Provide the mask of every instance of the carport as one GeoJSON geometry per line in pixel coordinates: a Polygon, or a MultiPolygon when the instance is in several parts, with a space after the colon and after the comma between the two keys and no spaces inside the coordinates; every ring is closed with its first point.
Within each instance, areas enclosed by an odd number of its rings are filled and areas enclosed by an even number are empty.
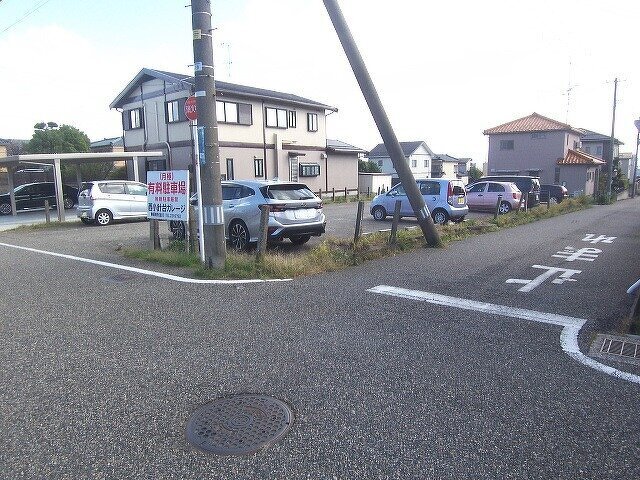
{"type": "MultiPolygon", "coordinates": [[[[65,213],[63,203],[63,193],[61,173],[61,163],[77,165],[88,163],[113,162],[119,160],[123,160],[132,165],[134,180],[139,182],[139,159],[145,159],[151,157],[163,157],[163,151],[137,151],[135,152],[76,153],[46,154],[34,154],[16,155],[0,158],[0,166],[5,166],[7,169],[12,215],[17,215],[14,187],[14,173],[19,164],[34,165],[49,165],[53,167],[57,214],[60,222],[65,221],[65,213]]],[[[77,182],[80,189],[83,180],[78,169],[77,172],[77,182]]]]}

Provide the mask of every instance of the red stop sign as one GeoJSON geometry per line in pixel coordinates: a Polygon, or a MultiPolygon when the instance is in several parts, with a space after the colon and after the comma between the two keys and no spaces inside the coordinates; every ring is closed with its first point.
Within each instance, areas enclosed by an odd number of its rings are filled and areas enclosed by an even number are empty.
{"type": "Polygon", "coordinates": [[[184,112],[187,118],[192,121],[196,121],[197,119],[196,97],[191,96],[185,101],[184,108],[184,112]]]}

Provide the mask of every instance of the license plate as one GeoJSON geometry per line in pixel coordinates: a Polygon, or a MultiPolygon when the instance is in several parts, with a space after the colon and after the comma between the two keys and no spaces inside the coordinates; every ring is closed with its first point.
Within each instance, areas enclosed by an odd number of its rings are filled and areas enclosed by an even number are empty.
{"type": "Polygon", "coordinates": [[[459,197],[458,200],[458,204],[464,204],[464,199],[463,197],[459,197]]]}
{"type": "Polygon", "coordinates": [[[297,219],[306,219],[313,218],[314,214],[315,214],[315,210],[309,209],[296,209],[298,210],[294,210],[294,218],[297,219]]]}

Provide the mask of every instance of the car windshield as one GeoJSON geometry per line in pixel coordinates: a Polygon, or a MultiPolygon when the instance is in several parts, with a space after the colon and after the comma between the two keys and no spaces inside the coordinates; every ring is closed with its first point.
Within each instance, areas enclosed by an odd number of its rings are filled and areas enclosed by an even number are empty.
{"type": "Polygon", "coordinates": [[[262,187],[261,190],[265,197],[276,200],[306,200],[315,199],[316,197],[306,185],[300,184],[285,184],[283,185],[273,185],[262,187]]]}

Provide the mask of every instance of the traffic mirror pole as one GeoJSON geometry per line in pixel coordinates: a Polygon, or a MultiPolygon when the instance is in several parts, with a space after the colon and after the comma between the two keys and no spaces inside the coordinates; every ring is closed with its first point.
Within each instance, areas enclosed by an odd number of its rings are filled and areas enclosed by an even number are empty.
{"type": "Polygon", "coordinates": [[[200,152],[202,203],[202,214],[204,241],[205,266],[209,268],[223,268],[226,257],[226,250],[222,201],[221,174],[216,111],[216,95],[214,78],[211,15],[211,2],[207,0],[191,0],[194,60],[195,93],[198,118],[198,135],[203,137],[204,148],[200,152]]]}
{"type": "Polygon", "coordinates": [[[324,3],[353,71],[392,161],[394,167],[405,190],[426,241],[430,246],[437,246],[441,244],[441,240],[413,175],[405,159],[404,154],[390,123],[367,69],[342,13],[336,0],[324,0],[324,3]]]}

